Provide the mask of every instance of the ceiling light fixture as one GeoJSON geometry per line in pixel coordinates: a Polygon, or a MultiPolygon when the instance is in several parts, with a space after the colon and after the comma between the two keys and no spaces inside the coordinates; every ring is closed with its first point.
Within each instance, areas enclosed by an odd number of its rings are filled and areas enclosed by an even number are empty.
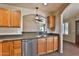
{"type": "Polygon", "coordinates": [[[39,19],[38,12],[38,7],[36,7],[36,12],[35,19],[38,20],[39,19]]]}
{"type": "Polygon", "coordinates": [[[44,3],[44,5],[47,5],[47,3],[44,3]]]}
{"type": "Polygon", "coordinates": [[[36,22],[42,22],[42,21],[39,16],[38,13],[38,9],[40,8],[36,7],[36,13],[35,18],[36,22]]]}

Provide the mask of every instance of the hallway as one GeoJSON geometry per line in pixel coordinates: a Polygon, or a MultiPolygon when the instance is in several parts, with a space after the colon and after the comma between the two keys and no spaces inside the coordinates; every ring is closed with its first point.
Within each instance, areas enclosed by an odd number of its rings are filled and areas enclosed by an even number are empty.
{"type": "Polygon", "coordinates": [[[64,53],[62,54],[56,53],[58,52],[51,54],[46,55],[48,56],[79,56],[79,47],[77,47],[74,45],[67,42],[64,42],[64,53]]]}

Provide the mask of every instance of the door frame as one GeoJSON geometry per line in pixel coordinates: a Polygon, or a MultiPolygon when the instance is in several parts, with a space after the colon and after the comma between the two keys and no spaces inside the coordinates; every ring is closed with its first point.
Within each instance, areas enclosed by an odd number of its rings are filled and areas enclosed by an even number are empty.
{"type": "Polygon", "coordinates": [[[78,45],[77,42],[77,22],[79,22],[79,20],[76,20],[75,23],[75,44],[78,45]]]}

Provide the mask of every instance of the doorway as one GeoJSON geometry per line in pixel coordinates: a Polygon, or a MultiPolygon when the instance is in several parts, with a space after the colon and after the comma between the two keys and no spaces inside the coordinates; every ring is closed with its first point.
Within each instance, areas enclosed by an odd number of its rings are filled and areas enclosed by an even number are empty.
{"type": "Polygon", "coordinates": [[[77,21],[76,22],[76,37],[75,35],[76,39],[76,45],[79,46],[79,20],[77,21]]]}

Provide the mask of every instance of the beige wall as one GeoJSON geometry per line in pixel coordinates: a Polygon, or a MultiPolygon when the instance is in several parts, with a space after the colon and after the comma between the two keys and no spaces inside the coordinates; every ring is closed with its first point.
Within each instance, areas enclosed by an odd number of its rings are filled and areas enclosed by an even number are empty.
{"type": "Polygon", "coordinates": [[[68,31],[68,35],[64,35],[64,40],[67,41],[74,43],[75,43],[75,25],[76,27],[75,22],[77,20],[79,20],[79,14],[78,14],[74,15],[74,16],[67,19],[64,19],[64,22],[68,22],[69,24],[68,31]]]}
{"type": "Polygon", "coordinates": [[[23,38],[28,38],[26,39],[33,38],[37,37],[38,33],[36,32],[23,32],[23,38]]]}
{"type": "Polygon", "coordinates": [[[35,20],[35,16],[33,15],[25,15],[23,18],[23,32],[36,32],[40,31],[39,22],[38,24],[35,20]]]}

